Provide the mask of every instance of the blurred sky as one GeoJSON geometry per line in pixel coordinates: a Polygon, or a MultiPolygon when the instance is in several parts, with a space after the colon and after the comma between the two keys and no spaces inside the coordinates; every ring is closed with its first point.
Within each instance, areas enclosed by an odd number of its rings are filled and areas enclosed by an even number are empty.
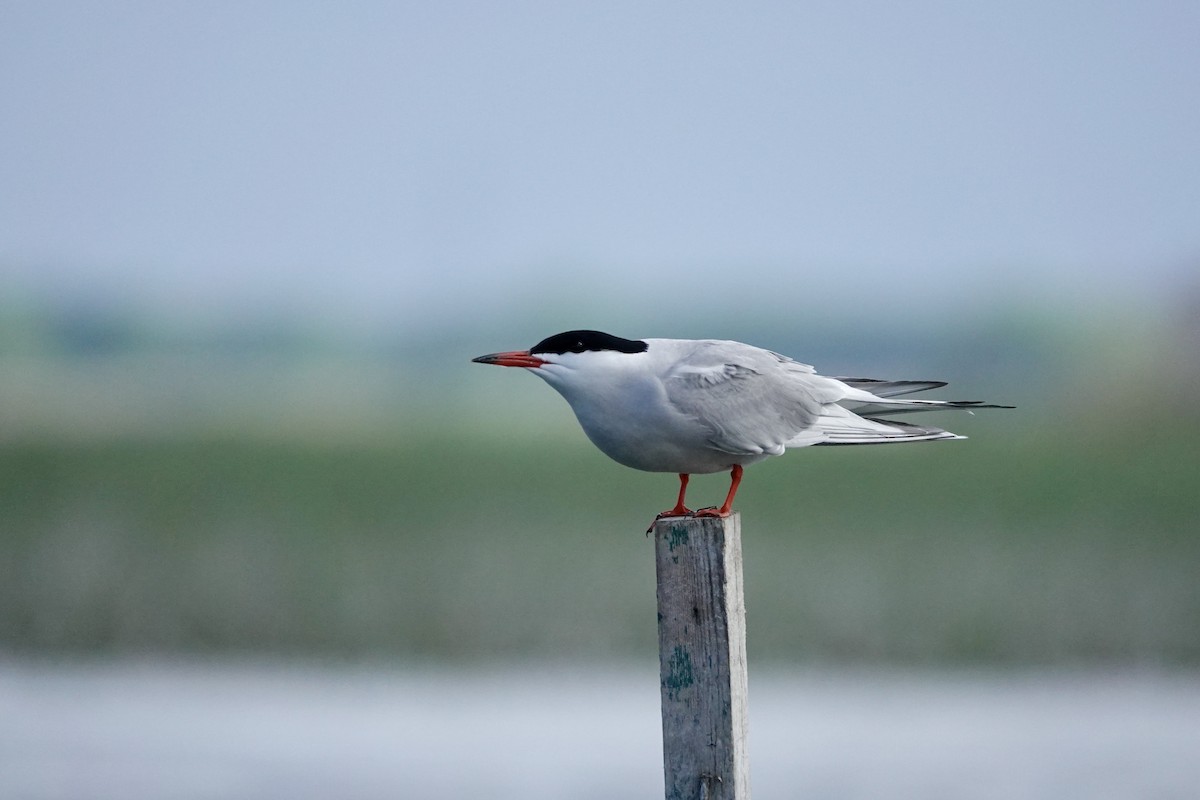
{"type": "Polygon", "coordinates": [[[533,2],[348,3],[6,2],[0,11],[0,293],[11,298],[61,296],[188,313],[297,311],[401,326],[470,318],[546,307],[587,324],[599,305],[652,310],[666,302],[724,303],[735,313],[886,312],[897,308],[1060,297],[1073,304],[1165,290],[1200,268],[1200,6],[1192,2],[817,3],[533,2]]]}

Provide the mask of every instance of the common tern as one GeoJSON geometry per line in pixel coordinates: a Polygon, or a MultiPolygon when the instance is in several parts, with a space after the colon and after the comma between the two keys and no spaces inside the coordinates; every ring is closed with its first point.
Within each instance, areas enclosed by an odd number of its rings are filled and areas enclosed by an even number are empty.
{"type": "Polygon", "coordinates": [[[895,381],[821,376],[812,367],[771,351],[735,341],[671,339],[627,339],[594,330],[574,330],[550,336],[528,350],[499,352],[478,357],[473,362],[528,369],[565,397],[590,441],[613,460],[638,470],[678,473],[680,486],[676,504],[655,519],[672,516],[729,516],[745,467],[794,448],[816,445],[878,444],[966,438],[938,428],[880,418],[908,412],[951,409],[1012,408],[975,401],[899,399],[906,395],[947,385],[940,381],[895,381]],[[684,505],[689,475],[721,472],[729,469],[732,483],[722,506],[692,511],[684,505]]]}

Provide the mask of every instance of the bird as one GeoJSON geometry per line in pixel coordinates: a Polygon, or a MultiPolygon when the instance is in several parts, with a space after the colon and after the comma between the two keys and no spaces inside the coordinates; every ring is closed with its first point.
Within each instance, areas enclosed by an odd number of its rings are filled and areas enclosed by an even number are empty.
{"type": "Polygon", "coordinates": [[[573,330],[549,336],[527,350],[496,352],[471,359],[476,363],[523,368],[543,379],[567,401],[587,437],[599,450],[618,463],[639,470],[677,474],[680,484],[676,504],[655,518],[690,516],[729,517],[746,466],[807,446],[881,444],[967,438],[936,427],[886,419],[893,415],[927,410],[1013,408],[981,402],[909,399],[908,395],[946,386],[944,381],[825,377],[812,367],[776,352],[736,341],[656,338],[629,339],[594,330],[573,330]],[[684,504],[690,475],[730,472],[730,485],[722,506],[691,510],[684,504]]]}

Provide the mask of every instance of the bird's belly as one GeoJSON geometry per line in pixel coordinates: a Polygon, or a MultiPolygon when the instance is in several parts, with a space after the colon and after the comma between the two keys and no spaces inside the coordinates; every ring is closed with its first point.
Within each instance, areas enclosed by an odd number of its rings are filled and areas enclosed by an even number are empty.
{"type": "Polygon", "coordinates": [[[737,457],[711,449],[687,448],[676,442],[670,442],[652,437],[644,437],[632,442],[605,437],[602,432],[585,430],[590,439],[601,451],[614,460],[626,466],[644,471],[700,474],[726,470],[736,463],[737,457]]]}
{"type": "Polygon", "coordinates": [[[744,465],[764,459],[766,455],[732,454],[715,449],[709,441],[710,432],[697,422],[675,412],[648,413],[645,408],[629,409],[625,414],[591,413],[587,406],[575,408],[576,415],[585,433],[595,446],[612,459],[626,466],[644,471],[700,474],[724,471],[736,464],[744,465]]]}

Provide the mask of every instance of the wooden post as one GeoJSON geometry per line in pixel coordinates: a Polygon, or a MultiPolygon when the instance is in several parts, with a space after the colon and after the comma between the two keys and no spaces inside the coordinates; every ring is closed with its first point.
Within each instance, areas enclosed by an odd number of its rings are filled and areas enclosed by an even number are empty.
{"type": "Polygon", "coordinates": [[[745,642],[745,618],[739,514],[728,517],[664,518],[653,527],[656,546],[658,618],[666,800],[749,800],[747,738],[747,664],[745,642]]]}

